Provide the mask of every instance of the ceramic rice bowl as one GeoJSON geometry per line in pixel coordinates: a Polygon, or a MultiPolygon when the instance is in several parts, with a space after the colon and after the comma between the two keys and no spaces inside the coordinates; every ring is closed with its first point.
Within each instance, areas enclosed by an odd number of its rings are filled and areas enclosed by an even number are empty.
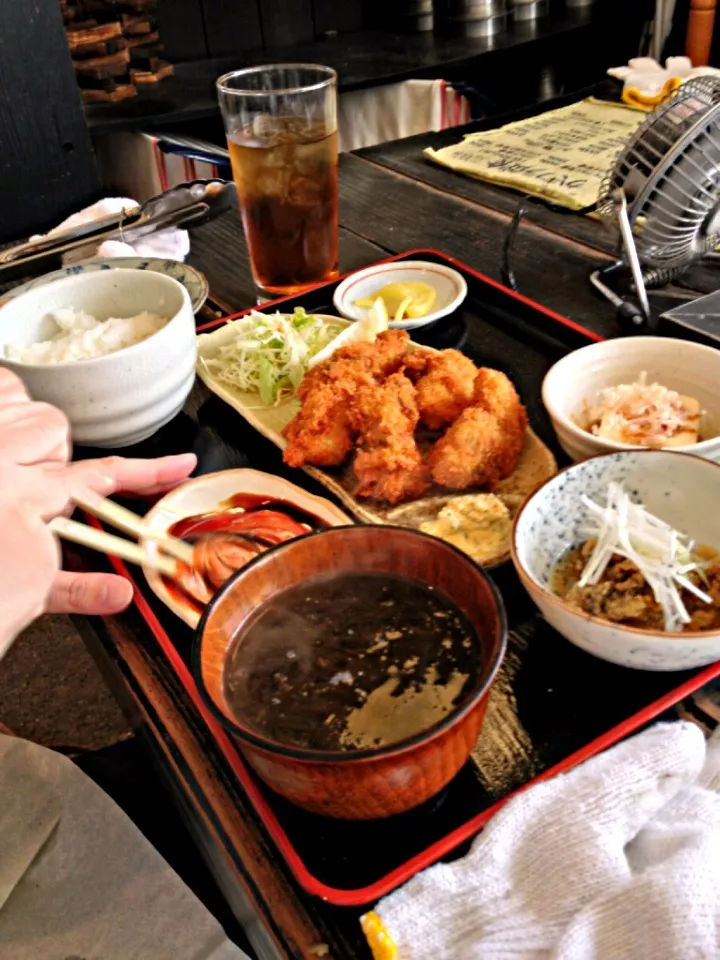
{"type": "Polygon", "coordinates": [[[125,447],[148,438],[180,411],[194,383],[197,348],[194,316],[187,289],[172,277],[150,271],[117,269],[72,275],[23,292],[0,307],[0,366],[5,366],[21,378],[32,398],[60,407],[69,420],[74,443],[105,448],[125,447]],[[22,363],[7,358],[5,349],[8,344],[26,346],[53,337],[58,329],[51,315],[68,308],[86,312],[100,321],[113,317],[132,317],[145,311],[169,318],[167,323],[147,339],[101,357],[51,364],[22,363]]]}

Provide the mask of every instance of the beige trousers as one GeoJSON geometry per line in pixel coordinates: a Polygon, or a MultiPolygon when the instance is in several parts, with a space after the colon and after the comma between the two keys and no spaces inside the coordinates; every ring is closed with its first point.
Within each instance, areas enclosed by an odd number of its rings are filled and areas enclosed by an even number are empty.
{"type": "Polygon", "coordinates": [[[69,760],[47,749],[19,739],[0,735],[0,960],[247,960],[247,956],[228,940],[222,928],[114,802],[69,760]]]}

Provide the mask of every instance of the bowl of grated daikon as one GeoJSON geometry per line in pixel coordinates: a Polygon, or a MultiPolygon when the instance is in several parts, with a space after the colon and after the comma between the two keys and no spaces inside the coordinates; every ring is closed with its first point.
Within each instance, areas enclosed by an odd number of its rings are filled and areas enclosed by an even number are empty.
{"type": "Polygon", "coordinates": [[[720,395],[716,386],[720,380],[720,350],[700,344],[668,337],[649,336],[619,338],[592,344],[567,354],[547,372],[542,387],[542,398],[562,448],[574,462],[599,454],[640,448],[675,449],[720,461],[720,395]]]}

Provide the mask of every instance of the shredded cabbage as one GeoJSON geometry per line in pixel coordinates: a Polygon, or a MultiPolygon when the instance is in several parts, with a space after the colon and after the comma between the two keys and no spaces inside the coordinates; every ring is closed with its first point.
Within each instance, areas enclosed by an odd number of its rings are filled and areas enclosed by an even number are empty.
{"type": "Polygon", "coordinates": [[[254,310],[245,317],[229,322],[235,331],[235,337],[232,342],[221,347],[216,357],[202,359],[208,371],[219,380],[245,392],[257,392],[264,405],[277,405],[295,394],[308,368],[309,361],[341,332],[342,326],[308,314],[299,306],[292,315],[277,313],[270,315],[254,310]]]}
{"type": "Polygon", "coordinates": [[[693,555],[693,542],[647,510],[640,504],[633,503],[621,483],[610,482],[608,489],[607,500],[604,508],[584,495],[580,498],[588,511],[581,535],[596,540],[596,544],[579,580],[580,587],[600,581],[614,553],[626,558],[636,566],[653,592],[656,601],[663,609],[666,631],[680,631],[691,619],[683,603],[678,587],[684,588],[706,603],[712,603],[712,598],[696,586],[688,577],[689,572],[698,572],[702,577],[702,568],[693,555]]]}

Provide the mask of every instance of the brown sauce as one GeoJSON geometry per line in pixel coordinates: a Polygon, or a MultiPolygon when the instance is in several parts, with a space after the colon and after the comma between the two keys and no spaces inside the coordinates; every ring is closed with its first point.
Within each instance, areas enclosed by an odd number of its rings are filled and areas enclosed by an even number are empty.
{"type": "Polygon", "coordinates": [[[230,576],[259,554],[277,544],[328,526],[324,521],[284,500],[253,494],[236,494],[219,505],[216,511],[179,519],[169,529],[169,533],[194,545],[194,568],[179,563],[176,579],[163,578],[164,585],[173,598],[200,614],[214,594],[230,576]]]}
{"type": "Polygon", "coordinates": [[[398,742],[433,727],[468,698],[475,687],[481,664],[480,641],[466,616],[444,595],[417,581],[385,574],[350,573],[320,578],[281,593],[259,609],[230,652],[224,675],[225,691],[235,717],[252,731],[285,745],[327,751],[368,749],[398,742]]]}
{"type": "Polygon", "coordinates": [[[170,527],[168,532],[175,536],[189,541],[201,534],[225,529],[231,522],[232,517],[265,509],[278,511],[306,526],[307,532],[327,527],[325,521],[285,500],[254,494],[245,494],[239,493],[219,503],[216,510],[203,514],[183,518],[177,521],[170,527]]]}

